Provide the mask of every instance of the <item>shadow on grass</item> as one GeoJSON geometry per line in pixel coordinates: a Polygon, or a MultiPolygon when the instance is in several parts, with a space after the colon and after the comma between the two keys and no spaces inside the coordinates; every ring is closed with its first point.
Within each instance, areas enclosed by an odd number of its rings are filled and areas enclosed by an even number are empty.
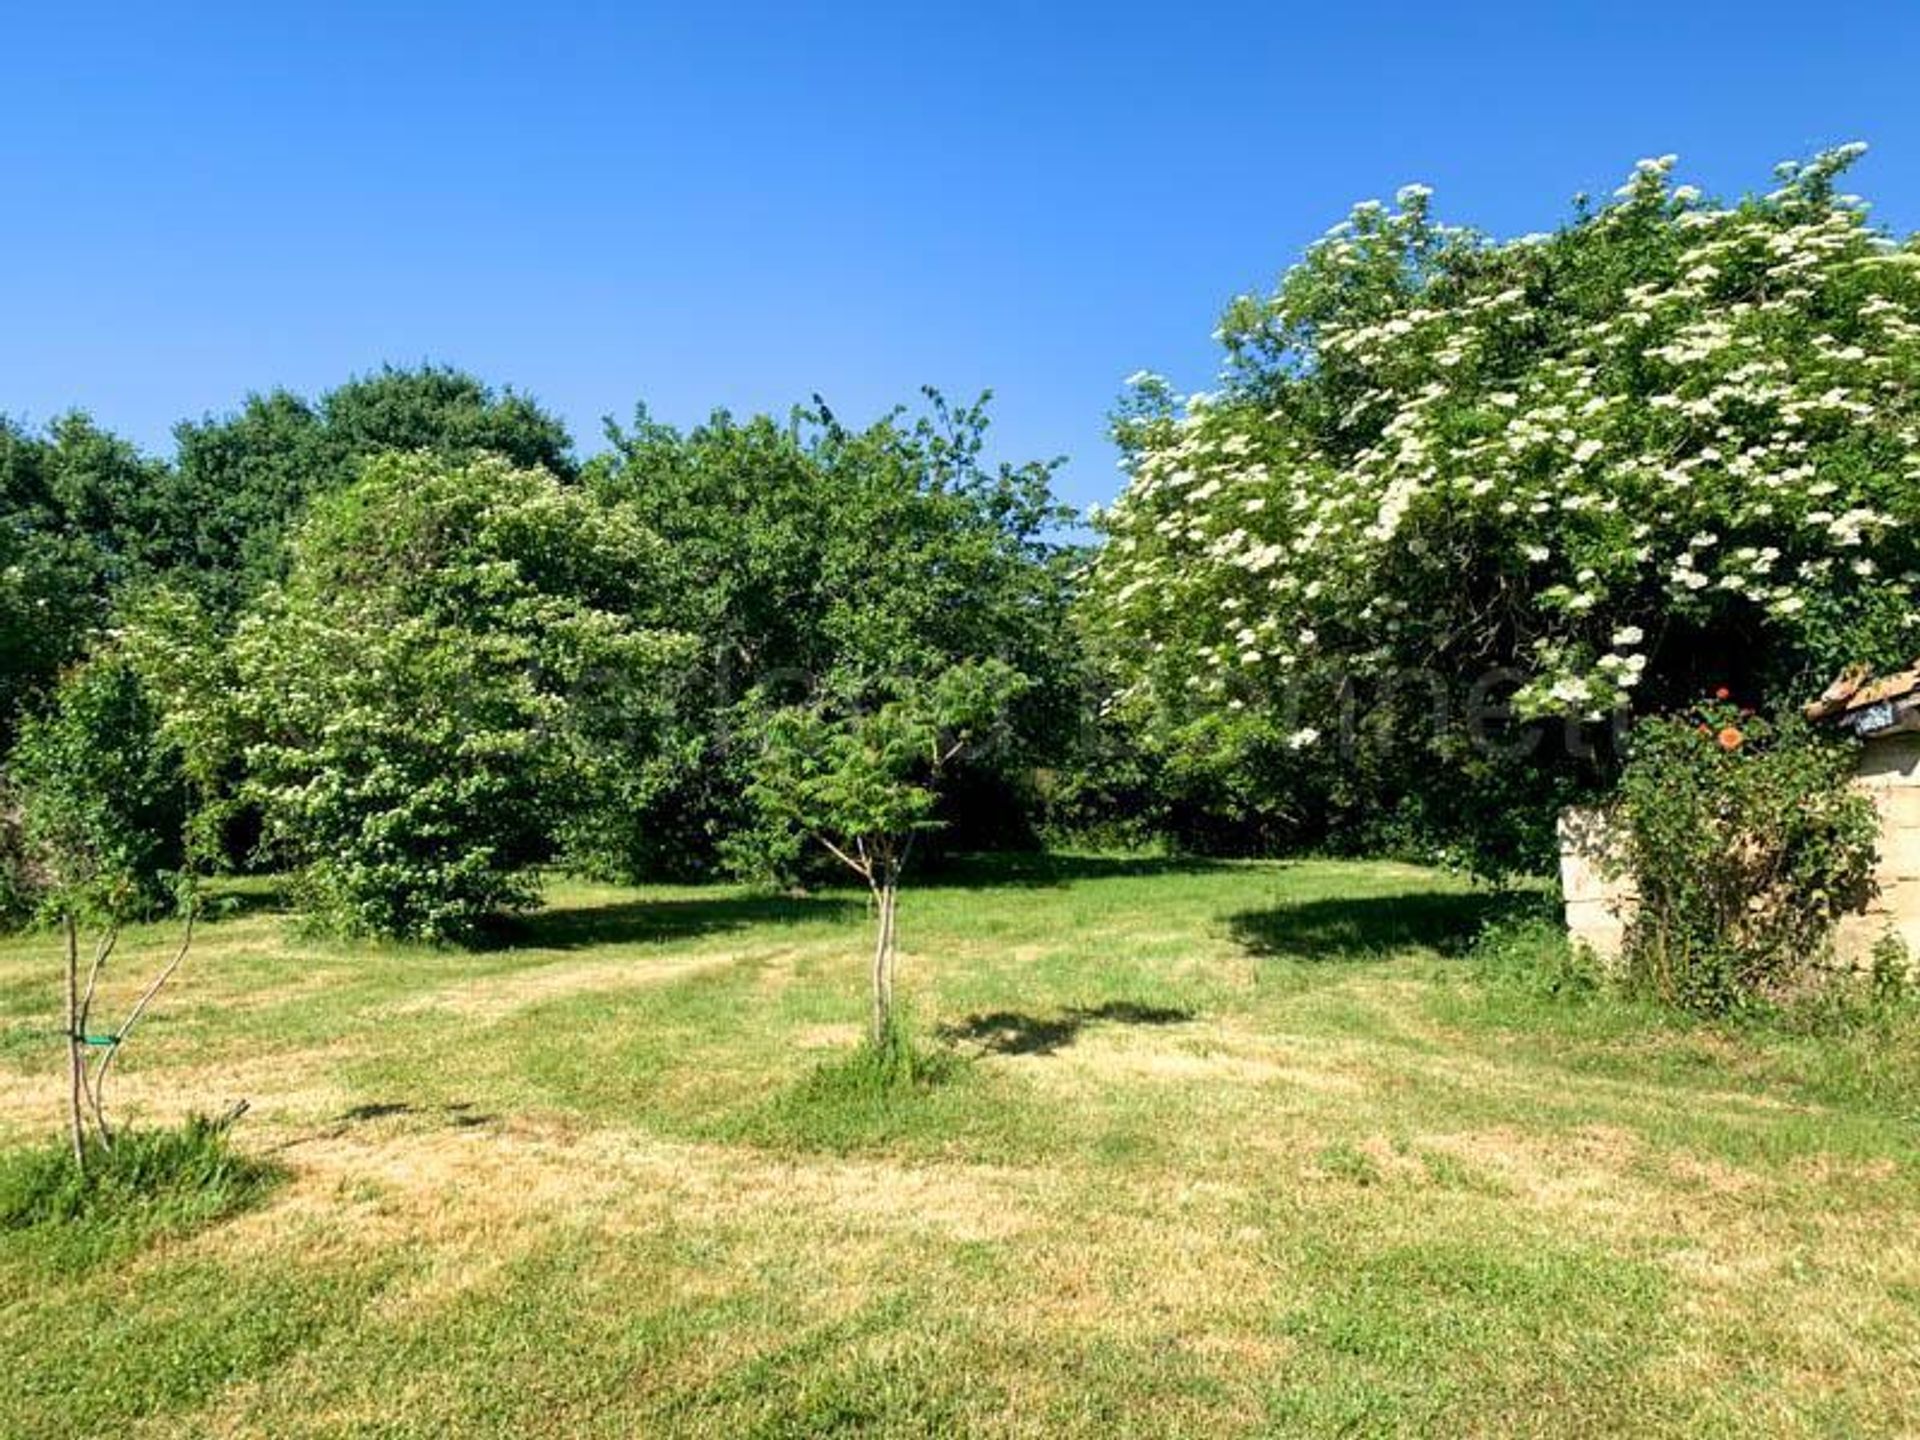
{"type": "Polygon", "coordinates": [[[1488,922],[1512,912],[1525,898],[1512,892],[1472,893],[1429,891],[1374,897],[1320,899],[1234,915],[1228,922],[1233,939],[1256,957],[1332,961],[1369,959],[1420,947],[1451,957],[1464,953],[1488,922]]]}
{"type": "Polygon", "coordinates": [[[1089,880],[1217,873],[1233,868],[1231,861],[1196,856],[1116,855],[1063,854],[1042,852],[980,852],[946,856],[924,869],[924,884],[942,888],[1052,888],[1089,880]]]}
{"type": "Polygon", "coordinates": [[[408,1101],[374,1101],[352,1106],[341,1114],[337,1128],[329,1134],[334,1138],[344,1135],[351,1126],[400,1117],[438,1118],[452,1128],[476,1128],[494,1123],[499,1117],[478,1110],[471,1101],[457,1101],[435,1106],[420,1107],[408,1101]]]}
{"type": "Polygon", "coordinates": [[[864,913],[860,903],[843,897],[823,896],[790,897],[729,895],[698,899],[619,901],[600,905],[564,906],[497,921],[474,948],[489,950],[518,948],[570,950],[608,945],[669,943],[758,926],[851,921],[864,913]]]}
{"type": "Polygon", "coordinates": [[[1095,1007],[1071,1007],[1052,1016],[1036,1016],[1014,1011],[998,1011],[971,1016],[963,1021],[941,1026],[937,1034],[946,1042],[977,1045],[983,1052],[1006,1055],[1051,1055],[1073,1043],[1088,1025],[1100,1023],[1152,1026],[1179,1024],[1195,1018],[1191,1010],[1167,1007],[1156,1007],[1121,1001],[1111,1001],[1095,1007]]]}

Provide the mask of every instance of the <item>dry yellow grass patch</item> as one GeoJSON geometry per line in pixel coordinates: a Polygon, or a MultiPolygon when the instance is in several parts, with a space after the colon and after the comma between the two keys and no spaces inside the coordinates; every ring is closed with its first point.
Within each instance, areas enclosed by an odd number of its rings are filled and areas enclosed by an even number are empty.
{"type": "MultiPolygon", "coordinates": [[[[107,1098],[110,1116],[121,1122],[170,1125],[193,1113],[218,1112],[234,1101],[249,1102],[248,1126],[278,1139],[355,1104],[355,1092],[338,1076],[341,1065],[361,1048],[346,1042],[302,1049],[249,1052],[183,1066],[150,1064],[136,1043],[131,1055],[113,1075],[107,1098]]],[[[0,1096],[0,1130],[26,1135],[57,1129],[65,1115],[66,1077],[49,1062],[26,1074],[13,1076],[0,1096]]]]}
{"type": "Polygon", "coordinates": [[[719,971],[761,956],[755,952],[732,952],[686,956],[650,955],[587,963],[560,959],[533,968],[468,980],[403,1000],[392,1007],[393,1013],[401,1015],[440,1011],[479,1021],[496,1021],[543,1002],[579,994],[619,991],[675,982],[697,974],[719,971]]]}

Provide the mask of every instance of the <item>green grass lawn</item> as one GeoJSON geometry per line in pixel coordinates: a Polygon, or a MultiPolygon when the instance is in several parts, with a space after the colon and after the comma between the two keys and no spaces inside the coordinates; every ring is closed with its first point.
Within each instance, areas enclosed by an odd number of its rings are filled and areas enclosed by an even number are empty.
{"type": "MultiPolygon", "coordinates": [[[[65,1236],[42,1228],[0,1233],[0,1436],[881,1434],[1911,1434],[1920,1414],[1920,1030],[1897,1019],[1826,1034],[1690,1026],[1612,998],[1555,998],[1464,956],[1496,899],[1411,866],[1065,859],[982,865],[907,893],[901,984],[926,1041],[967,1058],[944,1084],[888,1098],[831,1084],[831,1064],[859,1042],[867,936],[858,896],[776,899],[737,889],[555,886],[550,907],[495,950],[461,953],[306,942],[258,889],[206,935],[123,1063],[121,1112],[155,1124],[248,1097],[238,1143],[282,1168],[281,1182],[227,1219],[65,1236]]],[[[46,1143],[60,1124],[56,947],[44,935],[0,944],[0,1147],[46,1143]]],[[[118,999],[166,932],[131,936],[118,999]]]]}

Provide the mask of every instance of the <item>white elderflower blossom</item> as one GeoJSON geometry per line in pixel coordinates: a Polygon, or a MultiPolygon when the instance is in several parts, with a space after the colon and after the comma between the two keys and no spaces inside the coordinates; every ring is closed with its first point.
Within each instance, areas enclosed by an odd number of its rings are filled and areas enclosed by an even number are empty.
{"type": "Polygon", "coordinates": [[[1527,351],[1522,328],[1537,262],[1521,242],[1500,245],[1433,227],[1423,244],[1474,248],[1472,271],[1447,288],[1368,292],[1369,302],[1317,310],[1331,285],[1358,286],[1381,258],[1406,256],[1430,197],[1423,186],[1400,192],[1400,212],[1364,205],[1258,306],[1272,335],[1301,334],[1300,369],[1247,387],[1236,369],[1133,454],[1127,494],[1097,522],[1109,539],[1089,584],[1098,599],[1166,633],[1169,662],[1206,651],[1205,665],[1291,665],[1320,650],[1364,673],[1444,644],[1474,623],[1475,567],[1502,553],[1542,567],[1559,557],[1571,580],[1510,597],[1544,647],[1531,662],[1528,705],[1582,716],[1617,702],[1647,674],[1648,583],[1700,627],[1762,617],[1761,645],[1801,633],[1813,598],[1854,606],[1914,569],[1915,541],[1896,523],[1920,511],[1920,404],[1898,380],[1920,359],[1920,262],[1886,249],[1853,212],[1791,173],[1775,206],[1711,209],[1691,186],[1668,188],[1670,158],[1640,165],[1623,201],[1572,227],[1569,243],[1604,245],[1623,208],[1675,227],[1659,261],[1621,251],[1626,274],[1610,312],[1587,317],[1552,354],[1527,351]],[[1292,395],[1317,393],[1328,407],[1325,431],[1300,424],[1292,395]],[[1315,392],[1314,365],[1339,357],[1340,389],[1315,392]],[[1214,605],[1222,594],[1245,600],[1245,611],[1214,605]]]}

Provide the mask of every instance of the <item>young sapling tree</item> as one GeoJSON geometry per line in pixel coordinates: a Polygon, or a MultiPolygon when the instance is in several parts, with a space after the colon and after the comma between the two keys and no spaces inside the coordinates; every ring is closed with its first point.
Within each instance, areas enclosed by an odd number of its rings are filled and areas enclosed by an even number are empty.
{"type": "Polygon", "coordinates": [[[23,828],[43,911],[57,923],[63,944],[65,1042],[68,1062],[68,1127],[75,1165],[84,1173],[91,1148],[111,1149],[114,1137],[105,1102],[106,1082],[119,1052],[185,959],[192,945],[197,898],[185,843],[186,793],[177,750],[165,735],[157,707],[125,653],[108,649],[68,675],[47,712],[26,721],[10,767],[22,795],[23,828]],[[97,1025],[103,981],[127,922],[173,907],[185,918],[183,935],[115,1026],[97,1025]],[[82,965],[83,933],[95,931],[88,962],[82,965]]]}
{"type": "Polygon", "coordinates": [[[904,870],[921,835],[940,828],[936,813],[943,785],[961,760],[986,748],[1004,723],[1008,709],[1033,683],[1007,663],[992,659],[960,661],[928,679],[897,682],[881,692],[874,687],[826,687],[829,699],[777,709],[765,716],[761,729],[760,762],[751,794],[776,833],[809,838],[862,879],[872,895],[876,926],[870,973],[869,1039],[877,1049],[885,1046],[893,1028],[898,896],[904,870]]]}

